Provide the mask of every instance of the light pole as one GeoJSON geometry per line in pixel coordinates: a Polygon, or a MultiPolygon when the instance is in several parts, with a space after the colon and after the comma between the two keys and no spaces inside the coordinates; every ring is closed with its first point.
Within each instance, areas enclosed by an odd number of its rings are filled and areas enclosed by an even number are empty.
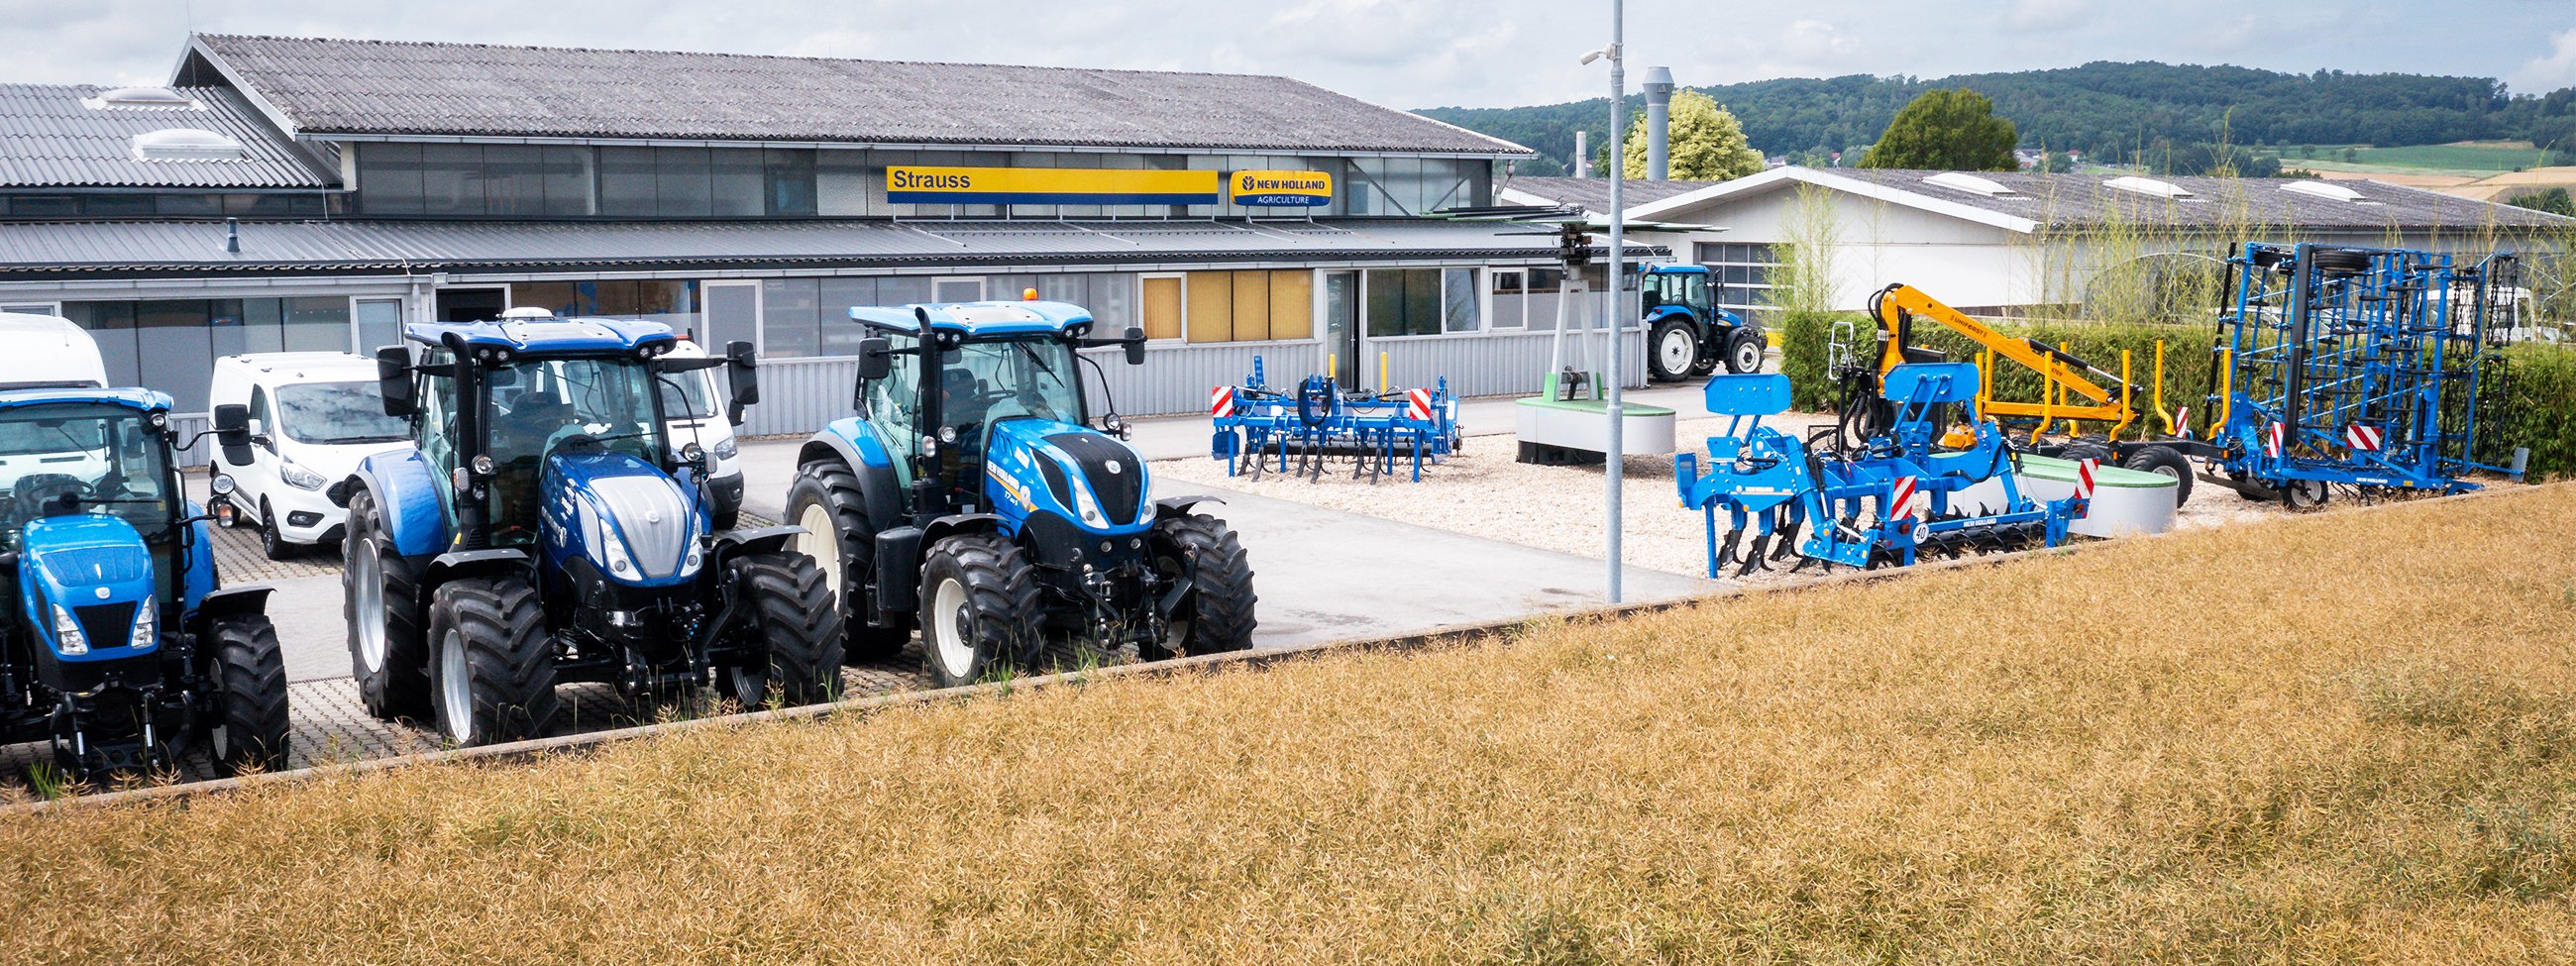
{"type": "Polygon", "coordinates": [[[1606,380],[1607,450],[1605,454],[1607,587],[1608,603],[1621,603],[1624,427],[1622,344],[1623,239],[1624,127],[1623,1],[1612,0],[1612,39],[1607,47],[1584,54],[1580,63],[1587,64],[1606,56],[1610,61],[1611,97],[1607,174],[1610,180],[1608,252],[1606,265],[1605,312],[1608,339],[1606,380]]]}

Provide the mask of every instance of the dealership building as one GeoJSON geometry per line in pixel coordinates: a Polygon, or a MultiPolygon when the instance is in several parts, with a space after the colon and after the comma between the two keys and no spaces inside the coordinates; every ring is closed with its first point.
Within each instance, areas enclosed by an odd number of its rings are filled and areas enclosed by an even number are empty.
{"type": "MultiPolygon", "coordinates": [[[[1335,367],[1347,381],[1374,380],[1382,358],[1400,385],[1443,378],[1464,395],[1530,391],[1547,368],[1560,266],[1554,236],[1525,227],[1443,218],[1441,210],[1490,205],[1496,166],[1532,153],[1520,146],[1281,77],[197,34],[163,87],[0,84],[0,310],[66,315],[94,333],[116,379],[171,392],[184,412],[203,410],[210,359],[242,351],[373,350],[411,321],[489,318],[510,307],[665,320],[704,341],[751,340],[761,353],[764,394],[748,432],[805,433],[848,410],[859,335],[848,306],[1038,296],[1084,304],[1110,327],[1142,326],[1152,341],[1146,367],[1106,366],[1119,408],[1131,414],[1192,411],[1263,358],[1273,382],[1335,367]]],[[[1589,300],[1567,318],[1596,325],[1589,300]]]]}

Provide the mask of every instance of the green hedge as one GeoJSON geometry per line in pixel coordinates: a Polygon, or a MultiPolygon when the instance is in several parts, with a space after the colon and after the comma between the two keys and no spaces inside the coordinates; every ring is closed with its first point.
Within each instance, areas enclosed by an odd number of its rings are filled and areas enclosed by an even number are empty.
{"type": "MultiPolygon", "coordinates": [[[[2528,476],[2535,480],[2576,476],[2576,346],[2518,346],[2507,350],[2508,391],[2504,400],[2488,400],[2482,416],[2479,460],[2503,466],[2516,446],[2529,447],[2528,476]]],[[[2182,325],[2042,322],[1989,324],[2009,335],[2032,337],[2058,346],[2106,371],[2118,374],[2121,349],[2130,350],[2139,410],[2150,410],[2155,342],[2165,340],[2163,390],[2166,410],[2189,405],[2194,431],[2205,436],[2215,412],[2202,401],[2210,389],[2212,327],[2182,325]]],[[[1808,410],[1828,410],[1840,404],[1837,388],[1826,369],[1826,348],[1836,321],[1852,321],[1861,353],[1873,351],[1873,326],[1858,313],[1791,313],[1783,318],[1781,370],[1792,379],[1795,406],[1808,410]]],[[[2036,372],[1998,360],[1992,398],[2036,403],[2042,386],[2036,372]]],[[[1953,359],[1974,360],[1975,345],[1935,323],[1918,323],[1917,343],[1950,352],[1953,359]]],[[[2164,430],[2161,420],[2149,415],[2123,432],[2132,438],[2164,430]]],[[[2108,428],[2088,423],[2088,432],[2108,428]]]]}

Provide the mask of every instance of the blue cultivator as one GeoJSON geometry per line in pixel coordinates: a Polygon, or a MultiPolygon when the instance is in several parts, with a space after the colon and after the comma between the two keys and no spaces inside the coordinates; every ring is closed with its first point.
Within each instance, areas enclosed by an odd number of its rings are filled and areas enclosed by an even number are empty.
{"type": "Polygon", "coordinates": [[[2404,250],[2250,243],[2232,260],[2233,303],[2219,322],[2220,369],[2230,381],[2213,392],[2226,408],[2213,434],[2217,461],[2250,497],[2277,494],[2295,508],[2324,503],[2331,486],[2443,492],[2477,489],[2465,476],[2472,471],[2514,472],[2473,462],[2479,411],[2501,396],[2503,362],[2486,352],[2514,327],[2516,268],[2512,255],[2496,255],[2474,265],[2454,265],[2449,255],[2404,250]]]}
{"type": "Polygon", "coordinates": [[[1711,466],[1703,477],[1693,453],[1675,457],[1681,504],[1704,510],[1711,578],[1730,562],[1739,577],[1795,553],[1800,558],[1793,571],[1811,561],[1865,568],[1913,564],[1921,554],[1989,553],[2064,542],[2069,521],[2081,518],[2087,505],[2082,485],[2076,498],[2042,503],[2022,494],[2011,471],[2011,451],[1993,422],[1975,421],[1971,446],[1942,450],[1942,414],[1976,398],[1979,378],[1972,363],[1898,365],[1885,376],[1883,394],[1896,410],[1890,433],[1863,441],[1837,440],[1829,429],[1810,444],[1760,422],[1788,409],[1789,381],[1779,374],[1719,375],[1709,381],[1705,395],[1710,412],[1731,417],[1725,435],[1708,438],[1711,466]],[[2000,485],[2004,507],[1952,508],[1958,492],[1991,478],[2000,485]],[[1929,515],[1920,515],[1911,506],[1917,493],[1928,496],[1929,515]],[[1721,539],[1715,519],[1723,505],[1729,526],[1721,539]],[[1748,527],[1755,535],[1740,557],[1736,553],[1748,527]]]}
{"type": "Polygon", "coordinates": [[[1308,376],[1292,391],[1273,390],[1265,384],[1262,359],[1255,357],[1252,374],[1245,385],[1212,389],[1212,457],[1229,461],[1229,475],[1275,471],[1319,480],[1330,463],[1348,460],[1355,476],[1376,480],[1398,470],[1399,460],[1410,459],[1412,479],[1419,482],[1425,460],[1436,463],[1457,452],[1463,440],[1454,402],[1442,377],[1434,388],[1388,389],[1375,393],[1344,391],[1327,375],[1308,376]]]}

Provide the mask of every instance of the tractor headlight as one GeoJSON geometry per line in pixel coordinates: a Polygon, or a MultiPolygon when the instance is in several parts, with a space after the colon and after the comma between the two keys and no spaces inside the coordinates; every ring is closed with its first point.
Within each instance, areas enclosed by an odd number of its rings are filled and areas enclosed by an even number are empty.
{"type": "Polygon", "coordinates": [[[52,604],[51,608],[58,651],[65,656],[86,655],[90,649],[84,633],[77,622],[67,610],[59,604],[52,604]]]}
{"type": "Polygon", "coordinates": [[[595,510],[588,510],[583,514],[588,526],[590,542],[614,576],[631,579],[639,576],[640,572],[633,562],[622,539],[603,519],[595,510]]]}
{"type": "Polygon", "coordinates": [[[1107,524],[1102,510],[1088,487],[1078,485],[1073,487],[1075,498],[1075,507],[1084,525],[1097,529],[1106,528],[1107,524]]]}
{"type": "Polygon", "coordinates": [[[156,606],[152,598],[146,597],[141,602],[135,618],[129,641],[129,646],[138,649],[152,646],[157,631],[156,606]]]}
{"type": "Polygon", "coordinates": [[[282,481],[296,488],[309,491],[317,491],[325,485],[325,479],[318,473],[293,463],[282,463],[280,467],[280,476],[282,481]]]}

